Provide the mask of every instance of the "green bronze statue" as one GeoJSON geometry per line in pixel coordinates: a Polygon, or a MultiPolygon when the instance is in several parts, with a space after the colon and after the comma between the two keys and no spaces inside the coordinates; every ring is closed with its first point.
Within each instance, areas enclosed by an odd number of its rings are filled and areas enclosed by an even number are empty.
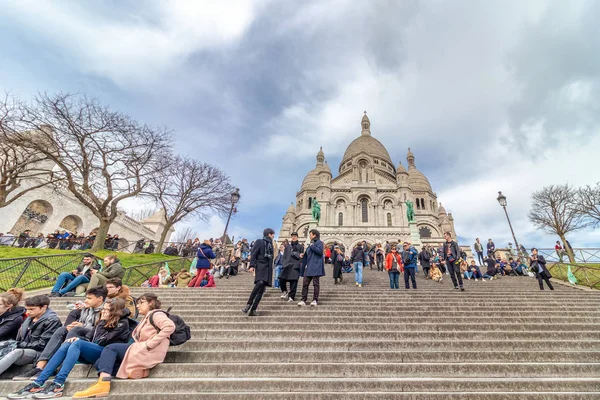
{"type": "Polygon", "coordinates": [[[413,222],[415,220],[415,216],[413,203],[409,200],[406,200],[405,203],[407,207],[406,215],[409,222],[413,222]]]}
{"type": "Polygon", "coordinates": [[[321,214],[321,207],[316,198],[312,200],[312,215],[313,219],[317,221],[317,225],[319,223],[321,214]]]}

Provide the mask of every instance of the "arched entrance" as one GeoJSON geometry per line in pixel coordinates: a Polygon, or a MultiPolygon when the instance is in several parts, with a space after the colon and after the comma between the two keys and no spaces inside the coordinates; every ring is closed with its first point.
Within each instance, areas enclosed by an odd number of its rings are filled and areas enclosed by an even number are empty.
{"type": "Polygon", "coordinates": [[[48,202],[44,200],[35,200],[27,206],[11,230],[13,234],[17,235],[26,230],[30,230],[32,234],[43,233],[42,231],[53,211],[52,205],[48,202]]]}
{"type": "Polygon", "coordinates": [[[82,219],[78,216],[74,215],[70,215],[63,218],[63,219],[59,225],[59,228],[64,229],[70,232],[74,232],[78,231],[82,228],[83,224],[83,223],[82,219]]]}

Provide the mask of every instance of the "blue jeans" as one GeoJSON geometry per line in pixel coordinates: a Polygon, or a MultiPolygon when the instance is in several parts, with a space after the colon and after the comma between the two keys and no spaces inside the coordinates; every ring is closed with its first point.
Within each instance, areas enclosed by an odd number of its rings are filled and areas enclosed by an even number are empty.
{"type": "Polygon", "coordinates": [[[353,265],[354,265],[355,273],[355,280],[358,284],[362,284],[363,280],[363,266],[362,262],[354,262],[353,265]]]}
{"type": "Polygon", "coordinates": [[[277,265],[275,271],[274,284],[274,288],[280,288],[279,277],[280,274],[283,268],[283,266],[281,265],[277,265]]]}
{"type": "Polygon", "coordinates": [[[464,272],[464,277],[467,279],[471,279],[473,276],[473,272],[467,271],[464,272]]]}
{"type": "MultiPolygon", "coordinates": [[[[57,291],[62,295],[69,292],[73,291],[81,284],[89,283],[90,282],[88,278],[87,277],[83,275],[78,275],[80,276],[75,277],[67,286],[60,290],[57,291]]],[[[54,291],[54,287],[53,290],[51,291],[54,291]]],[[[59,277],[60,279],[60,274],[59,277]]],[[[56,289],[56,284],[55,287],[56,289]]]]}
{"type": "Polygon", "coordinates": [[[399,277],[400,273],[399,271],[395,272],[391,272],[390,270],[389,274],[390,284],[390,288],[393,289],[399,289],[399,277]]]}
{"type": "Polygon", "coordinates": [[[36,384],[43,385],[56,369],[62,364],[60,369],[54,380],[55,383],[64,384],[69,374],[78,360],[80,360],[88,364],[93,364],[99,359],[103,349],[103,347],[96,344],[79,339],[73,342],[63,343],[59,349],[51,358],[36,381],[36,384]]]}
{"type": "Polygon", "coordinates": [[[75,276],[68,272],[63,272],[58,276],[55,284],[51,291],[52,293],[56,293],[67,283],[75,279],[75,276]]]}

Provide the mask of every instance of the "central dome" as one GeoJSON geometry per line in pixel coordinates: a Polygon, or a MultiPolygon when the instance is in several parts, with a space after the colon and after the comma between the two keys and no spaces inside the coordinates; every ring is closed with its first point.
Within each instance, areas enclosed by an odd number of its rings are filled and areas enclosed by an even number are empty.
{"type": "Polygon", "coordinates": [[[362,131],[361,136],[352,141],[346,150],[340,164],[340,172],[343,165],[357,155],[363,152],[370,156],[378,158],[388,163],[394,168],[394,165],[388,152],[381,142],[371,136],[370,127],[370,122],[365,113],[362,120],[362,131]]]}

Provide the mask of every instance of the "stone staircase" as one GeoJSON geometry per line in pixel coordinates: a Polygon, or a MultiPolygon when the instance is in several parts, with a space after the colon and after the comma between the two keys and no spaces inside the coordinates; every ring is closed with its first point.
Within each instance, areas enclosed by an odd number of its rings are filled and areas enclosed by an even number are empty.
{"type": "MultiPolygon", "coordinates": [[[[447,278],[440,284],[418,277],[419,290],[389,290],[387,273],[367,270],[362,289],[354,285],[353,274],[345,275],[345,284],[333,285],[330,276],[323,280],[319,307],[300,308],[279,298],[279,290],[269,288],[260,308],[261,317],[247,318],[240,311],[252,288],[252,277],[245,273],[231,279],[217,279],[217,289],[156,289],[165,307],[174,306],[173,312],[182,316],[192,329],[193,340],[179,347],[173,347],[164,363],[155,368],[147,379],[135,381],[114,381],[110,397],[117,399],[169,399],[178,398],[223,399],[454,399],[600,399],[600,292],[588,291],[557,284],[555,291],[539,291],[536,279],[526,277],[507,277],[490,282],[465,282],[466,292],[455,291],[447,278]]],[[[85,365],[77,365],[67,382],[66,396],[84,388],[95,380],[96,371],[85,365]]],[[[0,396],[19,388],[24,384],[8,380],[16,370],[0,378],[0,396]]],[[[63,319],[67,314],[65,304],[74,299],[56,299],[52,305],[63,319]]],[[[134,293],[137,297],[146,290],[135,287],[134,293]]]]}

